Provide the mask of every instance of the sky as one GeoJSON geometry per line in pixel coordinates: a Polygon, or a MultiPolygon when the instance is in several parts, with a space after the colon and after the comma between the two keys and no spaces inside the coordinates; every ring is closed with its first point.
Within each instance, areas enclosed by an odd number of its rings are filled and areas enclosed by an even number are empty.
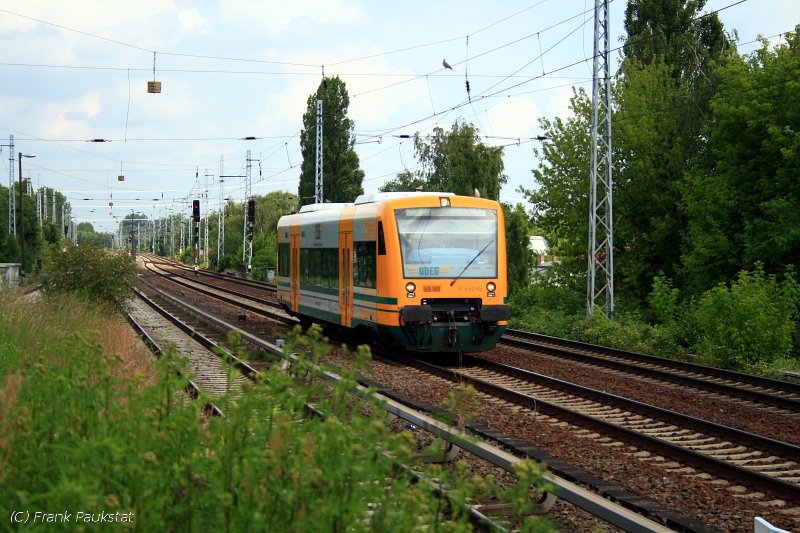
{"type": "MultiPolygon", "coordinates": [[[[456,119],[474,124],[486,145],[503,146],[506,183],[501,192],[501,202],[526,203],[518,187],[535,187],[531,170],[540,164],[533,152],[541,118],[569,117],[569,100],[575,87],[591,91],[594,1],[586,0],[475,1],[261,0],[181,1],[177,0],[4,0],[0,6],[0,144],[7,145],[14,135],[14,151],[37,155],[22,160],[23,174],[36,187],[52,187],[68,197],[76,221],[92,223],[97,231],[115,231],[119,220],[133,211],[152,217],[191,212],[191,199],[203,198],[202,209],[216,210],[224,197],[243,201],[247,153],[250,149],[253,194],[283,191],[297,194],[301,161],[299,137],[308,100],[325,76],[339,76],[346,84],[366,193],[374,192],[399,172],[418,168],[411,140],[400,135],[429,134],[437,126],[449,131],[456,119]],[[148,80],[162,82],[160,94],[147,93],[148,80]],[[453,70],[442,68],[444,58],[453,70]]],[[[704,11],[718,11],[727,31],[737,30],[741,54],[754,51],[758,34],[774,42],[800,22],[800,3],[796,0],[709,0],[704,11]]],[[[622,44],[625,1],[610,2],[610,42],[612,49],[622,44]]],[[[9,184],[9,146],[2,146],[0,183],[9,184]]]]}

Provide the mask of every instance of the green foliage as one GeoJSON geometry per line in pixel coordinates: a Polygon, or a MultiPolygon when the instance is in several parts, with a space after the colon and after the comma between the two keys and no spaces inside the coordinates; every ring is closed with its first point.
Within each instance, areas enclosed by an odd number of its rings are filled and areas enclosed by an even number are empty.
{"type": "Polygon", "coordinates": [[[64,293],[72,293],[89,302],[101,303],[118,312],[123,312],[132,293],[132,289],[135,282],[134,275],[135,264],[131,255],[111,253],[102,249],[86,246],[76,246],[66,242],[63,249],[56,249],[50,252],[44,262],[45,268],[41,281],[44,291],[55,296],[64,293]]]}
{"type": "Polygon", "coordinates": [[[507,266],[507,272],[509,288],[509,294],[513,294],[529,285],[531,276],[531,270],[534,264],[534,255],[529,246],[530,238],[528,217],[523,204],[517,204],[513,208],[509,205],[502,204],[505,222],[507,266]]]}
{"type": "Polygon", "coordinates": [[[416,134],[414,140],[415,153],[422,167],[417,176],[426,181],[425,190],[450,192],[461,195],[472,196],[477,189],[482,197],[498,200],[501,186],[508,180],[503,173],[502,147],[489,147],[480,141],[479,131],[471,124],[456,121],[449,132],[445,132],[441,127],[435,127],[432,134],[425,137],[416,134]]]}
{"type": "MultiPolygon", "coordinates": [[[[97,233],[91,223],[83,222],[78,224],[76,228],[78,244],[84,244],[97,247],[111,248],[112,242],[112,235],[109,233],[97,233]]],[[[48,241],[50,236],[47,235],[48,241]]]]}
{"type": "Polygon", "coordinates": [[[358,156],[354,149],[355,138],[353,134],[354,122],[347,115],[350,101],[345,82],[338,76],[322,80],[316,92],[308,96],[307,109],[303,116],[303,128],[300,135],[300,142],[302,158],[300,181],[298,195],[302,205],[314,203],[315,187],[317,100],[323,100],[323,190],[325,200],[333,202],[353,202],[359,194],[363,194],[363,184],[364,173],[360,166],[358,156]]]}
{"type": "Polygon", "coordinates": [[[678,299],[679,301],[679,290],[673,287],[672,281],[661,272],[653,279],[652,291],[648,297],[648,300],[651,312],[656,322],[664,324],[674,324],[679,310],[678,299]]]}
{"type": "Polygon", "coordinates": [[[691,174],[685,185],[684,208],[688,221],[688,238],[684,261],[691,288],[698,292],[733,278],[738,271],[751,268],[759,260],[768,273],[780,273],[788,267],[800,268],[800,184],[797,179],[800,167],[800,117],[796,111],[800,104],[800,80],[786,75],[800,69],[800,33],[787,33],[787,42],[770,51],[764,41],[762,48],[749,56],[730,61],[717,72],[722,79],[718,98],[712,99],[713,121],[707,133],[713,164],[706,172],[691,174]]]}
{"type": "Polygon", "coordinates": [[[764,368],[777,359],[788,356],[792,348],[792,338],[796,328],[795,319],[800,298],[800,288],[790,272],[781,283],[772,275],[766,275],[760,263],[754,272],[742,271],[730,287],[721,284],[706,292],[700,299],[694,316],[699,332],[699,338],[695,348],[704,362],[724,368],[745,371],[753,371],[764,368]]]}
{"type": "Polygon", "coordinates": [[[274,231],[271,233],[262,233],[256,236],[253,241],[252,276],[258,280],[266,280],[267,267],[276,267],[277,263],[277,236],[274,231]]]}
{"type": "Polygon", "coordinates": [[[575,324],[581,322],[585,314],[585,292],[581,292],[564,287],[559,281],[556,273],[550,271],[544,274],[535,274],[531,283],[527,288],[515,292],[511,297],[511,326],[554,336],[567,337],[573,334],[576,328],[575,324]]]}
{"type": "Polygon", "coordinates": [[[584,89],[574,91],[570,101],[573,115],[564,121],[559,118],[552,120],[541,118],[540,125],[547,138],[541,144],[541,148],[534,149],[534,154],[542,163],[532,171],[539,187],[532,189],[520,188],[533,206],[533,222],[546,240],[553,254],[560,258],[559,268],[566,274],[565,279],[586,272],[586,265],[589,203],[588,196],[589,187],[590,145],[591,102],[584,89]]]}
{"type": "Polygon", "coordinates": [[[516,465],[514,469],[518,479],[518,483],[502,494],[513,506],[516,513],[520,516],[524,516],[523,522],[520,527],[521,532],[535,532],[552,531],[552,526],[546,518],[531,513],[535,512],[535,499],[531,493],[531,487],[536,487],[534,492],[541,493],[545,491],[556,494],[555,487],[546,481],[545,476],[547,469],[545,464],[536,462],[529,459],[525,459],[516,465]]]}
{"type": "MultiPolygon", "coordinates": [[[[107,352],[97,336],[111,324],[90,306],[63,306],[57,301],[47,302],[41,312],[26,306],[26,320],[16,324],[20,311],[19,303],[0,300],[0,345],[14,347],[0,359],[4,385],[0,393],[0,513],[10,517],[12,509],[41,509],[74,512],[132,513],[132,527],[142,531],[169,530],[249,531],[354,531],[470,530],[465,515],[457,508],[450,512],[432,495],[435,486],[411,481],[388,457],[407,463],[414,452],[406,434],[393,434],[380,416],[363,417],[360,412],[382,412],[371,400],[352,398],[346,391],[355,383],[353,376],[331,386],[306,374],[300,381],[274,367],[258,384],[245,386],[239,395],[214,399],[227,416],[209,420],[197,413],[204,401],[186,402],[183,396],[184,379],[176,377],[173,369],[182,359],[169,354],[158,362],[156,383],[119,370],[121,356],[107,352]],[[310,400],[326,417],[314,417],[305,407],[310,400]],[[73,329],[87,331],[82,336],[69,333],[73,329]]],[[[326,350],[318,329],[312,329],[307,337],[293,336],[289,343],[302,356],[295,373],[312,372],[310,363],[326,350]]],[[[469,480],[461,468],[453,475],[438,469],[435,476],[460,500],[466,501],[485,485],[485,480],[469,480]]],[[[541,486],[542,470],[528,466],[520,472],[521,488],[518,497],[541,486]]],[[[357,358],[363,362],[369,354],[360,349],[357,358]]],[[[241,350],[234,338],[230,338],[235,352],[241,350]]]]}
{"type": "Polygon", "coordinates": [[[398,173],[396,179],[387,181],[383,186],[379,188],[379,192],[397,192],[410,191],[425,190],[426,184],[426,180],[408,170],[401,171],[403,172],[398,173]]]}
{"type": "Polygon", "coordinates": [[[717,13],[700,16],[707,0],[628,0],[626,8],[624,21],[627,37],[624,48],[625,57],[647,63],[651,61],[663,61],[671,66],[673,77],[690,79],[706,77],[713,61],[733,46],[724,32],[722,24],[717,13]]]}
{"type": "Polygon", "coordinates": [[[680,267],[681,239],[685,224],[680,209],[680,184],[692,154],[698,148],[691,143],[695,137],[685,132],[699,130],[695,115],[680,112],[690,90],[684,82],[673,79],[670,65],[655,60],[646,66],[629,59],[622,67],[624,75],[616,86],[615,98],[618,109],[614,117],[615,159],[626,162],[615,168],[614,214],[615,220],[614,228],[616,293],[636,303],[644,301],[649,291],[652,274],[661,270],[673,278],[680,267]]]}

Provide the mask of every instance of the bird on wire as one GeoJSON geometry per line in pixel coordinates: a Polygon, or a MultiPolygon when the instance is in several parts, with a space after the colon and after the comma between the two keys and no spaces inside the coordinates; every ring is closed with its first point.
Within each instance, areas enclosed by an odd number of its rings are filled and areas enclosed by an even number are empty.
{"type": "Polygon", "coordinates": [[[453,70],[451,66],[446,60],[447,59],[443,59],[442,64],[445,69],[448,69],[453,70]]]}

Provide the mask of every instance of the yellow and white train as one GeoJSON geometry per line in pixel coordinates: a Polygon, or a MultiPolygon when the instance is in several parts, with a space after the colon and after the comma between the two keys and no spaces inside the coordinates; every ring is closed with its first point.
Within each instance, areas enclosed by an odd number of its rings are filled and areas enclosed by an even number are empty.
{"type": "Polygon", "coordinates": [[[413,351],[438,352],[473,352],[491,349],[505,330],[508,318],[505,240],[503,213],[500,205],[494,201],[445,193],[408,193],[363,194],[354,203],[306,205],[298,213],[284,216],[278,222],[277,297],[284,308],[305,323],[322,322],[365,331],[413,351]]]}

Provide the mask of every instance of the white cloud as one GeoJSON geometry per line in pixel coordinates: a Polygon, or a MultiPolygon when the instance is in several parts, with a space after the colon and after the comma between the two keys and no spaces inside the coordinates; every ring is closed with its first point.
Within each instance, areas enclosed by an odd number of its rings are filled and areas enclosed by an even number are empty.
{"type": "Polygon", "coordinates": [[[194,8],[183,9],[178,12],[178,19],[182,29],[185,34],[204,35],[209,34],[212,30],[212,26],[206,19],[198,9],[194,8]]]}
{"type": "Polygon", "coordinates": [[[255,31],[265,31],[273,37],[293,29],[302,21],[307,21],[319,25],[344,25],[357,24],[365,19],[364,11],[358,3],[345,0],[296,0],[289,2],[282,0],[222,0],[221,11],[223,18],[235,23],[251,27],[255,31]]]}
{"type": "Polygon", "coordinates": [[[88,93],[77,98],[51,102],[35,111],[39,116],[35,122],[44,124],[44,136],[49,138],[86,139],[90,138],[92,129],[91,120],[101,114],[102,106],[99,93],[88,93]]]}

